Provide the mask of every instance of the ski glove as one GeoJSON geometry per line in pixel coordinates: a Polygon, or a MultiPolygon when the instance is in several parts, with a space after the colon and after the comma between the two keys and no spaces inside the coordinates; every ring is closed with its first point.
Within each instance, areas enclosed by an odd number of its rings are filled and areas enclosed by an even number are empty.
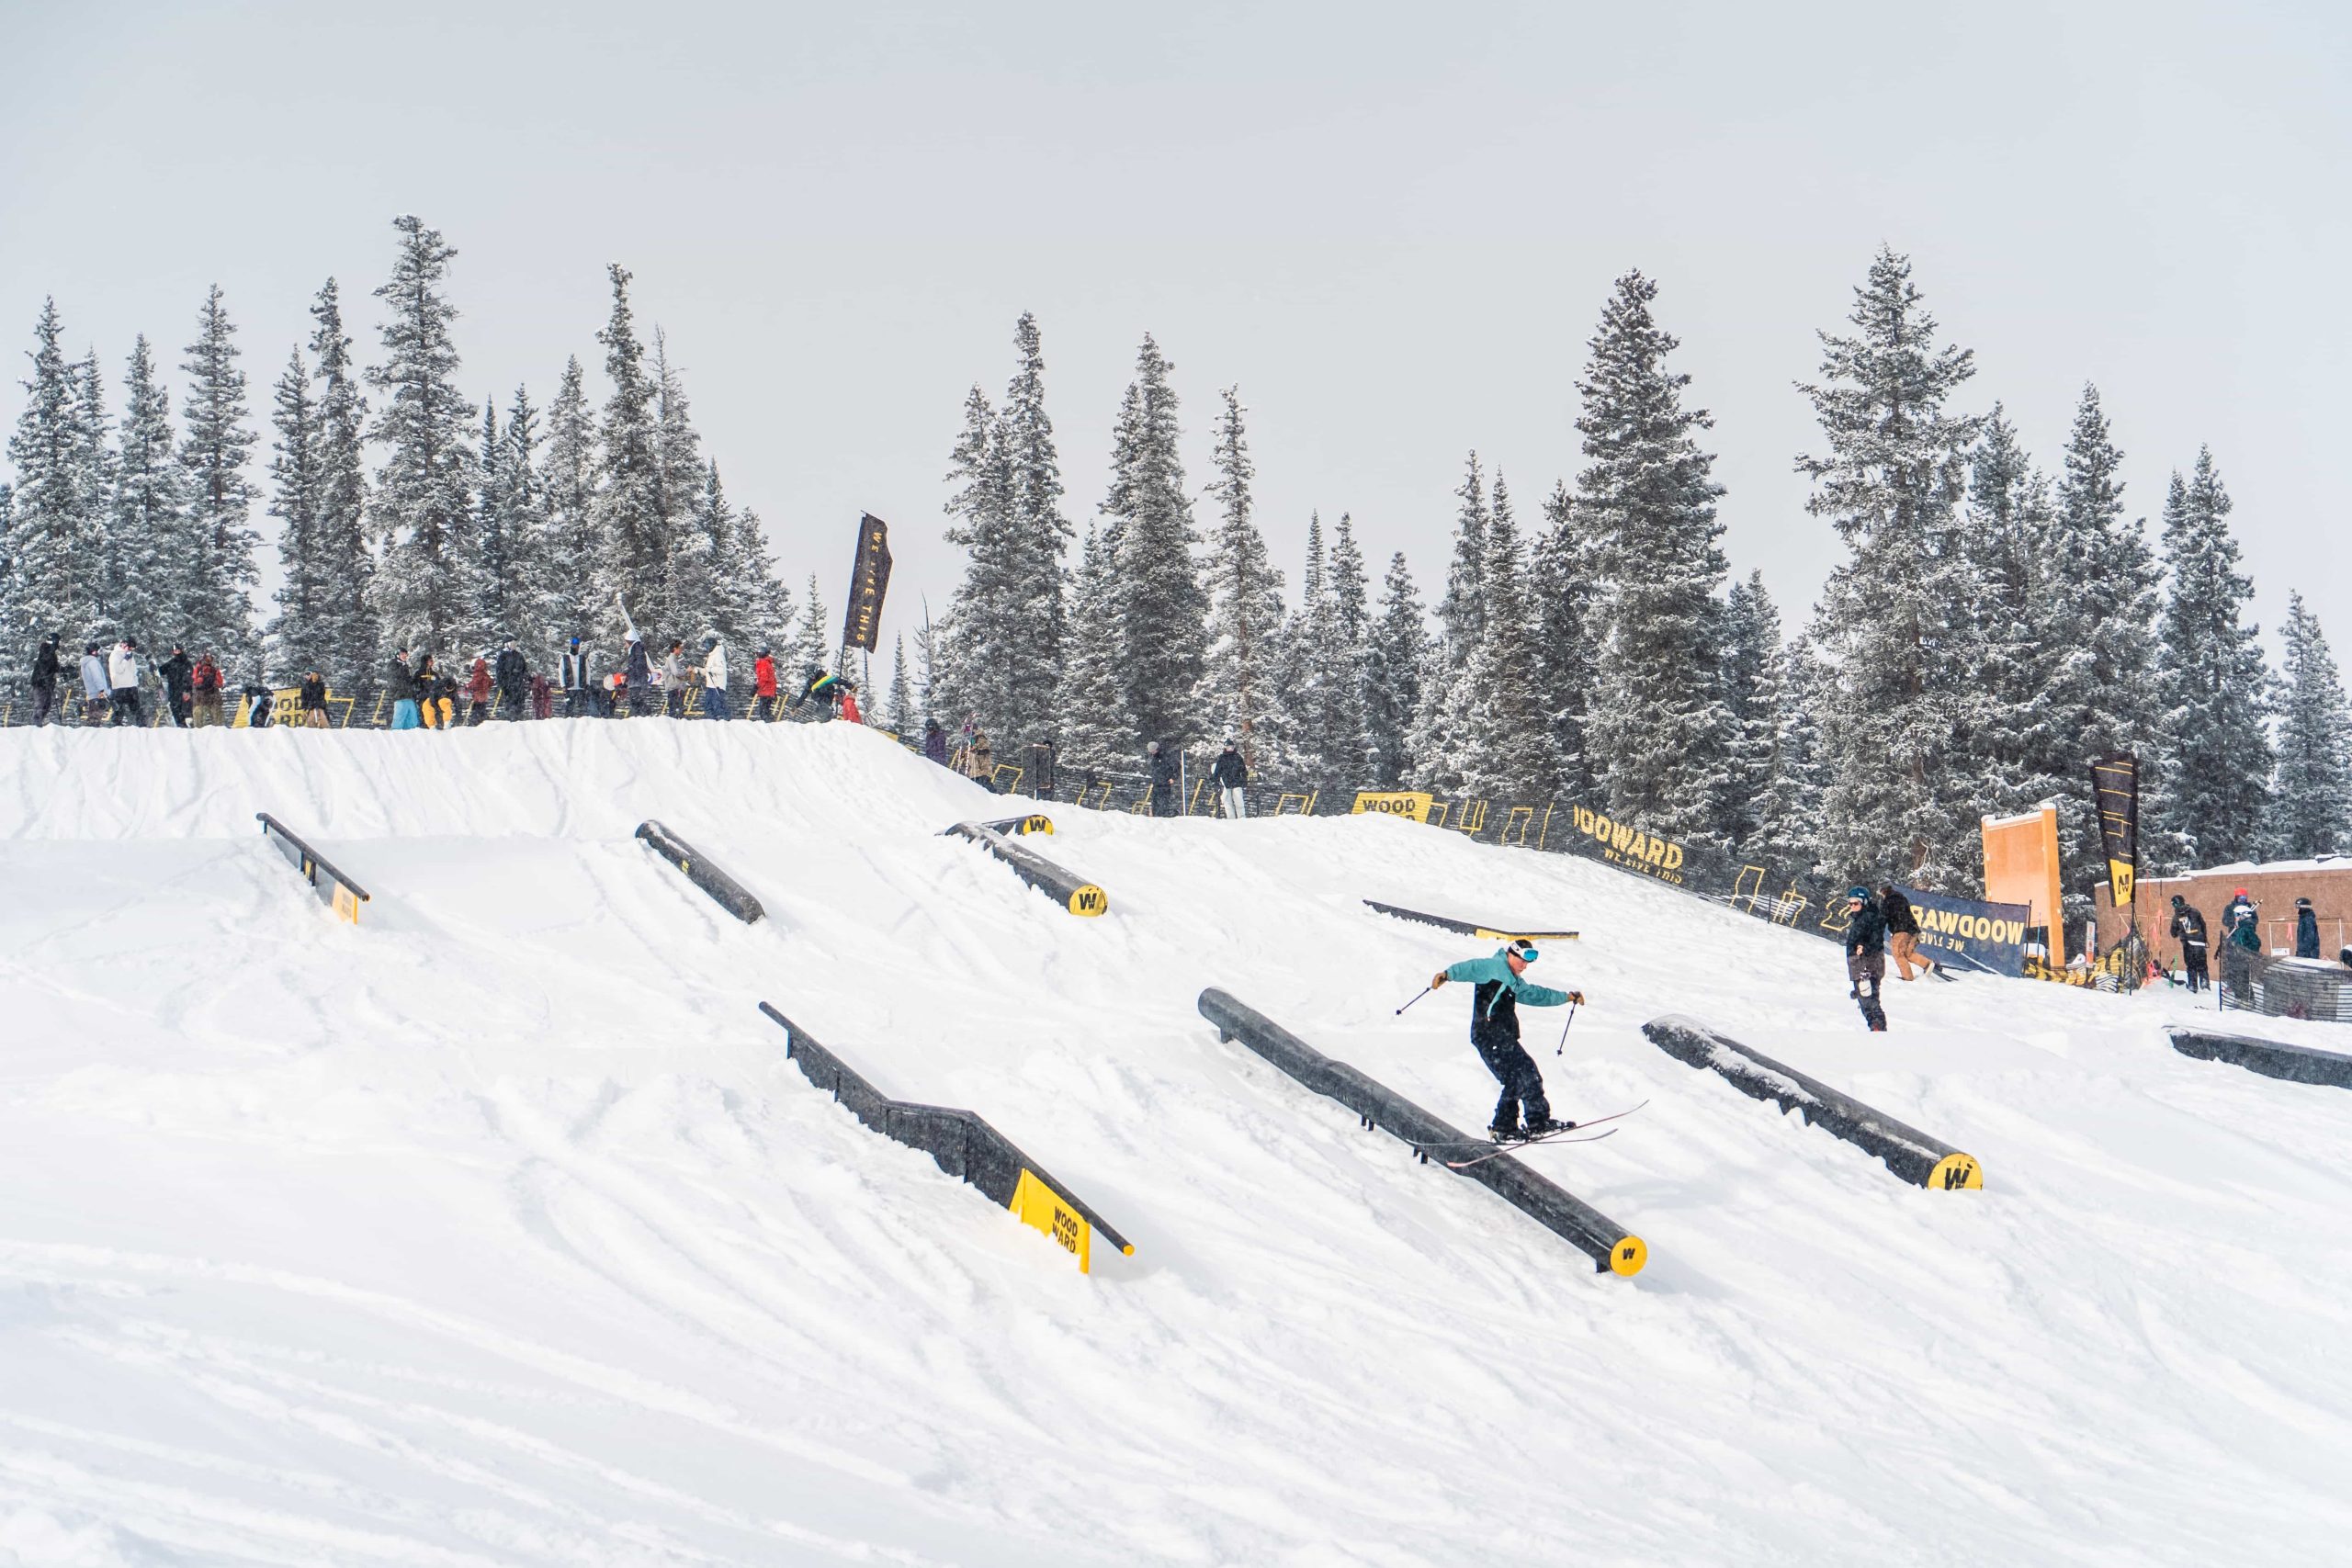
{"type": "Polygon", "coordinates": [[[1584,1004],[1585,998],[1580,991],[1569,991],[1567,995],[1567,1000],[1572,1004],[1580,1006],[1584,1004]]]}
{"type": "Polygon", "coordinates": [[[1448,976],[1442,970],[1435,975],[1430,985],[1432,989],[1442,987],[1448,981],[1448,976]]]}

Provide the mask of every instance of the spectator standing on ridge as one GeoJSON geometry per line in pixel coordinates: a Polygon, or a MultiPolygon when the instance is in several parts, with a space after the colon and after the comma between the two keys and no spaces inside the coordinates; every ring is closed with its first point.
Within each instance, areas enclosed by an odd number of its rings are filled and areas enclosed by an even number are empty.
{"type": "Polygon", "coordinates": [[[967,739],[964,750],[965,773],[992,794],[995,790],[992,751],[989,739],[975,721],[967,721],[967,739]]]}
{"type": "Polygon", "coordinates": [[[310,728],[330,728],[325,682],[322,673],[314,670],[307,673],[298,686],[298,704],[301,716],[302,727],[310,728]]]}
{"type": "Polygon", "coordinates": [[[817,716],[820,721],[831,718],[835,704],[840,700],[843,683],[839,677],[824,671],[820,666],[809,665],[804,668],[804,687],[788,705],[796,711],[805,702],[815,699],[819,705],[817,716]]]}
{"type": "Polygon", "coordinates": [[[512,638],[505,639],[495,661],[494,675],[498,694],[498,716],[503,719],[520,721],[526,717],[524,704],[527,694],[529,675],[526,661],[512,638]]]}
{"type": "Polygon", "coordinates": [[[393,702],[390,727],[395,731],[419,728],[422,723],[418,683],[408,649],[403,649],[397,653],[388,675],[387,692],[393,702]]]}
{"type": "Polygon", "coordinates": [[[559,679],[566,700],[566,716],[575,718],[582,716],[593,711],[591,690],[593,682],[592,656],[583,646],[581,638],[575,636],[570,638],[566,649],[560,661],[559,679]]]}
{"type": "Polygon", "coordinates": [[[543,720],[553,717],[554,703],[554,688],[543,673],[535,673],[530,676],[529,697],[531,717],[543,720]]]}
{"type": "Polygon", "coordinates": [[[1521,1043],[1516,1007],[1521,1000],[1534,1006],[1556,1006],[1583,1001],[1580,992],[1564,992],[1524,981],[1525,969],[1541,956],[1537,948],[1521,937],[1491,956],[1461,961],[1436,974],[1430,983],[1434,989],[1453,979],[1474,984],[1470,1039],[1480,1058],[1502,1087],[1488,1132],[1498,1143],[1573,1129],[1575,1122],[1553,1121],[1538,1067],[1521,1043]]]}
{"type": "Polygon", "coordinates": [[[945,731],[934,716],[926,719],[922,746],[922,754],[931,761],[944,767],[948,765],[948,749],[945,731]]]}
{"type": "Polygon", "coordinates": [[[110,692],[110,724],[121,726],[127,715],[130,724],[136,727],[141,717],[140,696],[140,676],[136,641],[127,637],[119,641],[107,662],[107,680],[110,692]]]}
{"type": "Polygon", "coordinates": [[[625,681],[616,689],[625,693],[630,717],[650,716],[659,711],[659,704],[653,694],[652,666],[641,635],[632,624],[628,629],[627,649],[622,673],[625,681]]]}
{"type": "Polygon", "coordinates": [[[2222,914],[2223,975],[2222,1001],[2225,1006],[2250,1007],[2251,959],[2260,949],[2258,908],[2243,887],[2236,889],[2222,914]]]}
{"type": "Polygon", "coordinates": [[[1157,818],[1177,815],[1179,808],[1177,798],[1179,781],[1178,768],[1174,757],[1164,749],[1159,741],[1154,740],[1147,745],[1147,761],[1149,783],[1150,815],[1157,818]]]}
{"type": "Polygon", "coordinates": [[[209,650],[199,654],[190,675],[193,728],[220,727],[222,722],[222,695],[225,682],[222,672],[213,655],[209,650]]]}
{"type": "Polygon", "coordinates": [[[1849,996],[1857,999],[1871,1032],[1885,1032],[1887,1025],[1880,993],[1885,971],[1885,942],[1888,929],[1884,916],[1865,887],[1858,885],[1849,889],[1848,900],[1849,921],[1844,939],[1850,986],[1849,996]],[[1866,980],[1871,987],[1867,995],[1860,989],[1866,980]]]}
{"type": "Polygon", "coordinates": [[[715,633],[705,637],[702,644],[704,691],[702,705],[705,717],[726,722],[732,717],[729,698],[727,651],[723,639],[715,633]]]}
{"type": "Polygon", "coordinates": [[[447,728],[450,716],[437,661],[428,649],[419,654],[415,668],[415,682],[423,726],[427,730],[447,728]]]}
{"type": "Polygon", "coordinates": [[[1246,791],[1248,770],[1234,739],[1227,738],[1212,769],[1211,784],[1218,792],[1223,813],[1229,819],[1241,819],[1247,818],[1246,791]]]}
{"type": "Polygon", "coordinates": [[[2172,913],[2169,932],[2180,943],[2186,983],[2191,995],[2211,987],[2208,933],[2206,924],[2200,913],[2187,903],[2183,895],[2176,894],[2171,897],[2172,913]]]}
{"type": "Polygon", "coordinates": [[[2319,932],[2315,910],[2307,896],[2296,898],[2297,919],[2295,947],[2295,957],[2317,959],[2320,955],[2319,932]]]}
{"type": "Polygon", "coordinates": [[[273,691],[256,681],[243,688],[243,694],[247,713],[247,728],[254,729],[269,727],[277,721],[273,691]]]}
{"type": "Polygon", "coordinates": [[[174,643],[169,657],[157,665],[157,673],[163,682],[167,707],[175,728],[187,728],[192,697],[192,664],[183,648],[174,643]]]}
{"type": "Polygon", "coordinates": [[[856,699],[856,688],[855,683],[843,679],[840,683],[839,716],[847,723],[862,726],[864,722],[861,709],[856,699]]]}
{"type": "Polygon", "coordinates": [[[758,649],[753,668],[754,677],[754,703],[751,716],[761,721],[771,722],[775,720],[778,694],[777,673],[770,648],[763,646],[758,649]]]}
{"type": "Polygon", "coordinates": [[[30,683],[33,698],[33,725],[38,728],[50,722],[54,701],[55,686],[62,667],[58,655],[59,634],[51,633],[44,638],[38,649],[30,674],[30,683]]]}
{"type": "Polygon", "coordinates": [[[104,720],[109,694],[107,661],[101,652],[101,645],[94,641],[86,644],[81,662],[81,671],[85,694],[84,724],[97,724],[104,720]]]}
{"type": "Polygon", "coordinates": [[[479,725],[489,716],[492,678],[490,663],[491,650],[484,649],[478,653],[469,669],[465,688],[469,706],[466,720],[469,726],[479,725]]]}
{"type": "Polygon", "coordinates": [[[683,638],[673,638],[663,657],[660,671],[664,710],[672,718],[684,718],[688,675],[683,651],[683,638]]]}

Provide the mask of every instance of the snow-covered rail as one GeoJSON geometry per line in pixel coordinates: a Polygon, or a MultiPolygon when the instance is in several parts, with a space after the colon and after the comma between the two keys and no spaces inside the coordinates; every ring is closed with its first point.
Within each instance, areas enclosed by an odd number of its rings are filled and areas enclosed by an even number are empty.
{"type": "Polygon", "coordinates": [[[1664,1051],[1692,1066],[1714,1071],[1747,1095],[1800,1111],[1808,1125],[1818,1126],[1879,1157],[1891,1171],[1911,1183],[1931,1190],[1981,1189],[1982,1170],[1977,1159],[1690,1018],[1668,1014],[1644,1024],[1644,1033],[1664,1051]]]}
{"type": "Polygon", "coordinates": [[[763,1000],[759,1010],[786,1031],[788,1055],[812,1084],[829,1091],[867,1127],[893,1140],[930,1154],[942,1170],[970,1184],[1026,1224],[1046,1235],[1076,1257],[1082,1272],[1091,1272],[1091,1243],[1096,1235],[1128,1256],[1135,1247],[984,1119],[967,1110],[932,1106],[889,1099],[776,1009],[763,1000]]]}
{"type": "Polygon", "coordinates": [[[1050,836],[1056,831],[1052,819],[1044,814],[1034,812],[1026,815],[983,823],[978,825],[1002,834],[1023,836],[1034,834],[1050,836]]]}
{"type": "MultiPolygon", "coordinates": [[[[1425,1164],[1430,1149],[1466,1149],[1479,1143],[1353,1067],[1323,1055],[1291,1032],[1219,988],[1202,991],[1197,1007],[1226,1042],[1237,1040],[1313,1090],[1337,1100],[1356,1112],[1366,1126],[1386,1131],[1416,1147],[1425,1164]]],[[[1644,1241],[1512,1156],[1499,1156],[1464,1166],[1456,1173],[1487,1187],[1593,1258],[1597,1269],[1629,1277],[1639,1272],[1647,1259],[1644,1241]]]]}
{"type": "Polygon", "coordinates": [[[635,835],[684,874],[693,883],[738,919],[748,924],[757,922],[765,914],[762,903],[730,874],[722,870],[657,821],[650,819],[639,824],[635,835]]]}
{"type": "Polygon", "coordinates": [[[2316,1048],[2239,1035],[2217,1033],[2175,1026],[2167,1031],[2173,1048],[2184,1055],[2229,1063],[2266,1076],[2296,1082],[2352,1088],[2352,1055],[2316,1048]]]}
{"type": "MultiPolygon", "coordinates": [[[[977,843],[1008,865],[1025,882],[1063,905],[1071,914],[1093,918],[1107,911],[1108,900],[1104,891],[1012,840],[996,825],[967,822],[957,824],[946,830],[949,835],[963,837],[977,843]]],[[[1032,817],[1022,821],[1042,820],[1032,817]]]]}
{"type": "Polygon", "coordinates": [[[339,918],[357,924],[360,905],[368,901],[371,897],[354,881],[320,856],[302,840],[269,813],[255,813],[266,837],[271,839],[339,918]]]}

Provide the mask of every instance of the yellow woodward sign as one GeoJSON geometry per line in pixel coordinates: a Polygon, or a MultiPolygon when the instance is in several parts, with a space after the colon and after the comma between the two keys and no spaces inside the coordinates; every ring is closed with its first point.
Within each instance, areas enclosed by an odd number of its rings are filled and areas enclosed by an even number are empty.
{"type": "Polygon", "coordinates": [[[1018,1219],[1048,1235],[1077,1258],[1082,1272],[1091,1272],[1091,1227],[1083,1217],[1031,1170],[1023,1169],[1010,1208],[1018,1219]]]}
{"type": "Polygon", "coordinates": [[[1358,792],[1351,808],[1351,814],[1374,814],[1387,815],[1416,822],[1426,822],[1434,801],[1434,795],[1426,792],[1358,792]]]}
{"type": "Polygon", "coordinates": [[[1571,817],[1576,830],[1594,840],[1601,847],[1603,860],[1679,885],[1683,881],[1684,847],[1672,840],[1647,833],[1586,807],[1574,807],[1571,817]]]}

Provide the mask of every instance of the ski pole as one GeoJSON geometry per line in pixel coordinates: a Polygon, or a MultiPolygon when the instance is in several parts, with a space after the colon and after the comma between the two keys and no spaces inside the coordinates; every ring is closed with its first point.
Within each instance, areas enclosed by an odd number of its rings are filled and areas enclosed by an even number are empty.
{"type": "Polygon", "coordinates": [[[1555,1057],[1563,1055],[1569,1028],[1572,1024],[1577,1004],[1572,1000],[1564,1027],[1562,1040],[1559,1046],[1555,1048],[1555,1057]]]}
{"type": "Polygon", "coordinates": [[[1414,998],[1407,1003],[1396,1010],[1396,1015],[1401,1015],[1401,1013],[1432,990],[1434,987],[1424,987],[1422,990],[1414,998]]]}

